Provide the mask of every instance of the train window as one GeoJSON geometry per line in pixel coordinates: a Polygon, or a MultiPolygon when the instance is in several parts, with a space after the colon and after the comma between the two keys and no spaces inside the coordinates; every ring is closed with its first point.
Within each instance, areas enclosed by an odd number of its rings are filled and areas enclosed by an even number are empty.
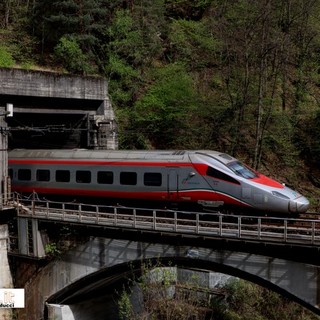
{"type": "Polygon", "coordinates": [[[238,184],[240,184],[237,180],[222,172],[218,170],[211,167],[208,167],[206,174],[211,177],[216,178],[220,180],[222,180],[233,183],[238,184]]]}
{"type": "Polygon", "coordinates": [[[136,185],[137,183],[137,173],[135,172],[121,172],[120,175],[120,184],[125,185],[136,185]]]}
{"type": "Polygon", "coordinates": [[[100,184],[113,184],[113,172],[109,171],[98,171],[97,176],[97,182],[100,184]]]}
{"type": "Polygon", "coordinates": [[[235,161],[228,164],[227,165],[232,171],[238,175],[243,177],[247,179],[252,179],[257,177],[257,174],[251,169],[239,161],[235,161]]]}
{"type": "Polygon", "coordinates": [[[56,177],[56,182],[70,182],[70,171],[66,170],[56,170],[55,179],[56,177]]]}
{"type": "Polygon", "coordinates": [[[19,169],[18,172],[18,180],[25,181],[30,181],[31,179],[31,170],[29,169],[19,169]]]}
{"type": "Polygon", "coordinates": [[[78,170],[80,171],[76,171],[76,182],[79,183],[90,183],[91,181],[91,173],[90,171],[86,171],[78,170]]]}
{"type": "Polygon", "coordinates": [[[144,185],[147,186],[161,186],[162,184],[162,174],[160,173],[146,172],[148,173],[144,173],[144,185]]]}
{"type": "Polygon", "coordinates": [[[48,170],[44,170],[40,169],[36,171],[36,180],[39,181],[50,181],[50,171],[48,170]]]}

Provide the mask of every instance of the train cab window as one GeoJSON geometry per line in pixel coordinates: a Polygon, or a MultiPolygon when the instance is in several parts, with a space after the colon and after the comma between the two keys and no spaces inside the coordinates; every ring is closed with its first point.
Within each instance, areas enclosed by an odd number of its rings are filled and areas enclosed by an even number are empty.
{"type": "Polygon", "coordinates": [[[36,180],[39,181],[50,181],[50,170],[46,170],[40,169],[36,171],[36,180]]]}
{"type": "Polygon", "coordinates": [[[90,183],[91,181],[91,173],[90,171],[86,171],[78,170],[80,171],[76,171],[76,182],[79,183],[90,183]]]}
{"type": "Polygon", "coordinates": [[[211,167],[208,167],[207,172],[206,171],[207,176],[209,176],[217,179],[226,181],[231,183],[240,184],[237,180],[222,172],[218,170],[211,167]]]}
{"type": "Polygon", "coordinates": [[[97,176],[97,180],[98,184],[113,184],[113,172],[109,171],[98,171],[97,176]]]}
{"type": "Polygon", "coordinates": [[[70,182],[70,171],[66,170],[56,170],[55,179],[56,177],[56,182],[70,182]]]}
{"type": "Polygon", "coordinates": [[[18,180],[25,181],[30,181],[31,179],[31,170],[29,169],[19,169],[18,172],[18,180]]]}
{"type": "Polygon", "coordinates": [[[120,184],[123,185],[136,185],[137,183],[137,173],[135,172],[121,172],[120,175],[120,184]]]}
{"type": "Polygon", "coordinates": [[[251,169],[239,161],[233,161],[226,165],[232,170],[232,171],[238,175],[244,177],[242,178],[251,179],[256,178],[258,175],[251,169]]]}
{"type": "Polygon", "coordinates": [[[146,172],[148,173],[144,173],[144,185],[147,186],[161,186],[162,184],[162,174],[160,173],[146,172]]]}

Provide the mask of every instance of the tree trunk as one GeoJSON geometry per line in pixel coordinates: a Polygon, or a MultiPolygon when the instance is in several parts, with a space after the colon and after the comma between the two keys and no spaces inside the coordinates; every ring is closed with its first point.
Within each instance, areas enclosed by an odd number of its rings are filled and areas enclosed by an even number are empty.
{"type": "Polygon", "coordinates": [[[11,0],[5,0],[5,6],[4,23],[4,28],[7,29],[8,29],[9,25],[10,12],[11,8],[11,0]]]}

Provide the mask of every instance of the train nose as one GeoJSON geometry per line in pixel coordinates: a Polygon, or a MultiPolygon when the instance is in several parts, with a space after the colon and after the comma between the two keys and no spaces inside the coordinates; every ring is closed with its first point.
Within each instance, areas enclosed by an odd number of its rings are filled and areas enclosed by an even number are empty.
{"type": "Polygon", "coordinates": [[[289,205],[289,210],[290,212],[294,212],[303,213],[307,211],[309,207],[309,203],[310,204],[308,199],[302,196],[299,197],[293,200],[290,200],[289,205]]]}

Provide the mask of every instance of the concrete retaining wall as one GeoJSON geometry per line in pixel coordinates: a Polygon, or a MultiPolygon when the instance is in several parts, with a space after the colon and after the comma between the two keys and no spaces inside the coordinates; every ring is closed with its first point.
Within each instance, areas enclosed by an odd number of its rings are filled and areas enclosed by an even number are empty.
{"type": "Polygon", "coordinates": [[[0,94],[25,96],[44,97],[84,99],[101,100],[105,100],[108,92],[108,88],[106,79],[99,77],[81,77],[73,75],[49,72],[45,72],[25,70],[0,68],[0,94]]]}

